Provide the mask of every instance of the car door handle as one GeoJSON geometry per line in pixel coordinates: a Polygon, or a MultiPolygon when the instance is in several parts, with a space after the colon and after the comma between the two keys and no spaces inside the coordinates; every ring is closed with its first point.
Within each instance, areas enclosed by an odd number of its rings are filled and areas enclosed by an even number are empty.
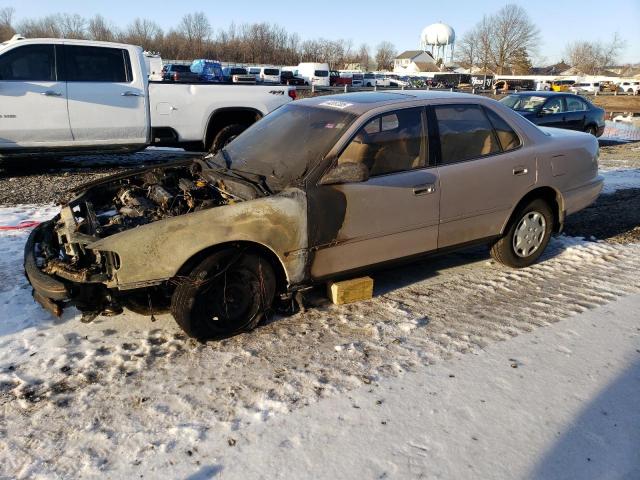
{"type": "Polygon", "coordinates": [[[422,185],[414,186],[413,191],[414,195],[423,195],[430,194],[435,192],[436,188],[435,184],[426,184],[422,185]]]}
{"type": "Polygon", "coordinates": [[[517,167],[513,169],[513,175],[517,176],[524,175],[528,174],[528,169],[524,167],[517,167]]]}
{"type": "Polygon", "coordinates": [[[48,96],[53,96],[58,97],[62,96],[62,93],[53,91],[54,90],[47,90],[49,91],[42,92],[41,95],[48,96]]]}
{"type": "Polygon", "coordinates": [[[121,96],[135,97],[137,97],[141,96],[141,94],[137,92],[131,91],[126,91],[122,93],[121,92],[121,96]]]}

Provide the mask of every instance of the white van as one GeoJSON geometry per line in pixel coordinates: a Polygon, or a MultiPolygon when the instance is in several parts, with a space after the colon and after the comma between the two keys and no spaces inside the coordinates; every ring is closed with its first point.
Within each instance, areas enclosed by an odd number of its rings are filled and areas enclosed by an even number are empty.
{"type": "Polygon", "coordinates": [[[319,63],[308,62],[298,64],[298,75],[306,81],[309,85],[322,86],[330,86],[329,67],[327,63],[319,63]]]}
{"type": "Polygon", "coordinates": [[[276,67],[261,67],[259,76],[260,78],[260,82],[265,83],[269,83],[280,84],[281,80],[280,75],[280,69],[276,67]]]}
{"type": "Polygon", "coordinates": [[[576,93],[586,92],[587,93],[593,93],[600,92],[600,82],[580,82],[575,84],[569,88],[569,91],[576,93]]]}
{"type": "Polygon", "coordinates": [[[248,70],[248,74],[254,76],[256,80],[256,82],[260,82],[261,80],[261,68],[259,67],[249,67],[248,70]]]}

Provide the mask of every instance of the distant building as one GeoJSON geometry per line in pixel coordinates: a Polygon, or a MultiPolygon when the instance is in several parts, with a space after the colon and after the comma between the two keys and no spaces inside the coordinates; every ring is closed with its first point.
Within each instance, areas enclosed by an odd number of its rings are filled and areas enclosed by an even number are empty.
{"type": "Polygon", "coordinates": [[[420,50],[408,50],[397,56],[394,60],[394,73],[401,74],[407,74],[425,72],[436,72],[440,70],[433,56],[428,52],[420,50]]]}

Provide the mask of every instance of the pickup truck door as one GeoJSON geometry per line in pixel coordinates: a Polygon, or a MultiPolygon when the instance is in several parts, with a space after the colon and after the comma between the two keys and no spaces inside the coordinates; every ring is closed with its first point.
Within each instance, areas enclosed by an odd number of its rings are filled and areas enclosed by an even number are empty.
{"type": "Polygon", "coordinates": [[[149,133],[149,117],[146,74],[141,67],[141,59],[137,56],[132,57],[130,50],[125,48],[64,44],[67,85],[69,118],[75,145],[144,145],[148,143],[149,133]]]}
{"type": "Polygon", "coordinates": [[[59,48],[52,44],[25,44],[5,51],[0,57],[0,149],[15,149],[49,147],[70,142],[72,138],[68,119],[66,82],[59,80],[57,65],[59,48]]]}

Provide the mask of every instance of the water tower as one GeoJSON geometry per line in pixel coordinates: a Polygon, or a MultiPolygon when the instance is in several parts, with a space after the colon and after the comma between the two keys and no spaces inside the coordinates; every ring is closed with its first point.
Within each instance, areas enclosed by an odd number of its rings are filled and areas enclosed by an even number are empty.
{"type": "Polygon", "coordinates": [[[443,64],[450,63],[453,61],[455,38],[455,33],[452,27],[441,22],[437,22],[424,28],[421,34],[420,41],[421,48],[425,51],[429,51],[436,60],[441,60],[443,64]]]}

